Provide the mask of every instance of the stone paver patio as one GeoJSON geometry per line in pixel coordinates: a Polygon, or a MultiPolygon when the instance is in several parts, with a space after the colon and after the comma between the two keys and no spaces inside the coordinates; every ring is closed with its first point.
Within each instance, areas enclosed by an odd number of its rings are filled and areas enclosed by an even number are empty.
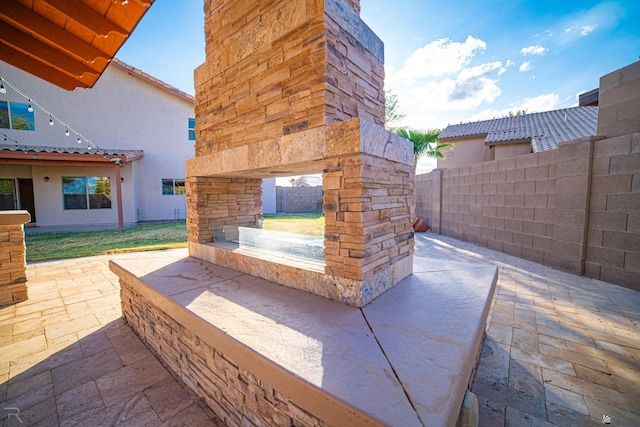
{"type": "MultiPolygon", "coordinates": [[[[530,262],[443,236],[421,234],[416,236],[416,255],[426,258],[497,265],[500,269],[499,280],[488,321],[486,341],[472,389],[480,401],[480,426],[535,426],[602,425],[603,415],[609,415],[613,426],[640,426],[640,293],[599,281],[567,274],[530,262]]],[[[28,265],[29,301],[0,309],[0,421],[4,426],[109,425],[216,425],[215,415],[207,409],[164,368],[121,319],[118,281],[108,268],[108,260],[136,255],[117,255],[38,263],[28,265]],[[14,416],[15,410],[6,408],[20,408],[20,421],[14,416]]]]}

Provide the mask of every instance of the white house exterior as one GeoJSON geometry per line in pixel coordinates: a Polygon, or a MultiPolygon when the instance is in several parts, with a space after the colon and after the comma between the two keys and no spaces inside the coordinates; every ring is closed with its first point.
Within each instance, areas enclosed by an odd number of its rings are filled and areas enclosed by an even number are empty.
{"type": "Polygon", "coordinates": [[[53,226],[99,224],[127,224],[144,221],[186,219],[186,204],[184,192],[185,160],[194,156],[194,142],[191,138],[194,113],[193,97],[115,59],[92,89],[64,90],[0,61],[0,75],[5,81],[6,93],[0,93],[0,209],[25,209],[30,211],[36,226],[53,226]],[[28,115],[24,106],[30,102],[11,88],[12,85],[34,102],[33,130],[14,129],[14,123],[5,120],[14,110],[28,115]],[[63,122],[81,135],[81,144],[75,132],[65,136],[65,126],[58,121],[63,122]],[[94,144],[90,151],[84,137],[94,144]],[[53,116],[54,126],[48,124],[53,116]]]}

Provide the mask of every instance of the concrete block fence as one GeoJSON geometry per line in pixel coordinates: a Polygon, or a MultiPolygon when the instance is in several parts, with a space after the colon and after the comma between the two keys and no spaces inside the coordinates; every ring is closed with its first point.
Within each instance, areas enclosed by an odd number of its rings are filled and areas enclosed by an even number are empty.
{"type": "Polygon", "coordinates": [[[640,290],[640,133],[605,139],[597,137],[576,140],[561,144],[557,150],[520,156],[452,169],[439,169],[416,177],[416,213],[427,221],[434,232],[454,237],[555,268],[640,290]]]}

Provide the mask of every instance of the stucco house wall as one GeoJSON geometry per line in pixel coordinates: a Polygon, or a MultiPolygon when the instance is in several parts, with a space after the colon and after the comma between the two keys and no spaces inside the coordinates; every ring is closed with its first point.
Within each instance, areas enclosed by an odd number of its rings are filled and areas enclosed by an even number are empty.
{"type": "Polygon", "coordinates": [[[445,151],[446,159],[437,159],[437,168],[449,168],[460,167],[493,160],[498,160],[519,155],[527,154],[531,153],[531,144],[528,142],[509,144],[498,144],[490,147],[485,144],[485,136],[469,138],[462,138],[455,141],[451,141],[454,145],[454,149],[445,151]]]}
{"type": "Polygon", "coordinates": [[[491,160],[497,160],[531,153],[531,144],[528,142],[524,143],[506,144],[494,145],[494,158],[491,160]]]}
{"type": "MultiPolygon", "coordinates": [[[[0,76],[101,148],[113,148],[144,151],[143,158],[121,166],[124,223],[131,223],[139,221],[186,219],[185,195],[162,195],[162,178],[185,179],[185,159],[194,157],[194,143],[188,139],[188,119],[194,117],[193,98],[186,94],[146,75],[119,62],[110,64],[92,89],[79,89],[69,92],[52,85],[0,61],[0,76]]],[[[73,167],[51,164],[30,166],[2,164],[0,168],[0,178],[29,178],[33,180],[37,225],[43,226],[117,223],[115,180],[115,169],[108,167],[73,167]],[[112,209],[64,210],[62,202],[62,176],[110,176],[112,209]]],[[[35,131],[0,129],[2,133],[24,145],[67,147],[78,147],[76,135],[65,136],[65,128],[58,123],[49,127],[49,116],[36,107],[35,112],[35,131]]],[[[28,102],[8,87],[6,94],[0,94],[0,101],[28,102]]]]}
{"type": "Polygon", "coordinates": [[[446,159],[437,159],[437,168],[449,168],[465,166],[471,164],[493,160],[493,151],[489,147],[485,145],[485,135],[476,137],[464,138],[454,141],[454,149],[445,151],[446,159]]]}

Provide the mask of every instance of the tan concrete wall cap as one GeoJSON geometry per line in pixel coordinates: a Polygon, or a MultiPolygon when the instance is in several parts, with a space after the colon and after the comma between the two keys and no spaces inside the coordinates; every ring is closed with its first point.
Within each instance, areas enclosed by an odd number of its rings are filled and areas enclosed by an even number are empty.
{"type": "Polygon", "coordinates": [[[11,210],[7,211],[0,211],[0,225],[25,224],[30,222],[31,218],[29,212],[25,210],[11,210]]]}

